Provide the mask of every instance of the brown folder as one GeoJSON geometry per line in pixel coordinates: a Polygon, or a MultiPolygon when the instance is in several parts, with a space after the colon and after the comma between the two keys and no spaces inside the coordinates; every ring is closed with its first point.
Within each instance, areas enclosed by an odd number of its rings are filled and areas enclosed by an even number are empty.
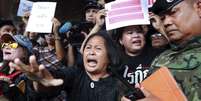
{"type": "Polygon", "coordinates": [[[168,69],[169,68],[163,67],[162,67],[156,71],[141,83],[143,87],[159,98],[163,101],[187,101],[187,98],[186,97],[181,90],[177,84],[171,73],[168,69]]]}

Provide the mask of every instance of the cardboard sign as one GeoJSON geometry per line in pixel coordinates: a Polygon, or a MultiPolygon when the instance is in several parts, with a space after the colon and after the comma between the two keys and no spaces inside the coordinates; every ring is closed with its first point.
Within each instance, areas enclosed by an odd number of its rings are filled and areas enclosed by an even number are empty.
{"type": "Polygon", "coordinates": [[[148,1],[146,0],[118,0],[116,1],[115,1],[105,4],[105,8],[108,12],[107,11],[106,22],[106,29],[109,30],[115,29],[118,28],[133,25],[143,25],[150,24],[148,12],[148,1]]]}
{"type": "Polygon", "coordinates": [[[27,31],[34,32],[47,33],[51,33],[52,29],[52,26],[53,24],[51,20],[53,19],[55,12],[56,6],[56,2],[37,2],[33,4],[33,6],[30,17],[29,18],[28,24],[26,30],[27,31]]]}
{"type": "Polygon", "coordinates": [[[183,93],[180,88],[177,84],[177,83],[168,69],[169,68],[163,67],[162,67],[159,69],[151,75],[141,83],[144,88],[148,90],[153,94],[159,98],[162,100],[160,101],[187,101],[187,99],[185,95],[183,93]]]}
{"type": "Polygon", "coordinates": [[[32,8],[33,2],[26,0],[20,0],[19,8],[18,9],[17,16],[24,16],[25,12],[30,12],[32,8]]]}

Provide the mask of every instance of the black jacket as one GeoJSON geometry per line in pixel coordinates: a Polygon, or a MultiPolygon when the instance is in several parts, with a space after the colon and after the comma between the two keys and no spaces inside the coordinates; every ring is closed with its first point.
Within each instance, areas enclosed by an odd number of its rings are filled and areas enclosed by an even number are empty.
{"type": "Polygon", "coordinates": [[[106,78],[101,79],[98,81],[92,81],[83,68],[69,67],[70,68],[55,70],[57,71],[51,72],[53,73],[55,77],[61,77],[64,79],[64,83],[63,86],[55,91],[53,92],[57,92],[62,89],[63,89],[67,92],[68,98],[67,100],[70,101],[120,101],[120,99],[123,95],[125,92],[127,88],[116,78],[112,76],[110,76],[106,78]]]}

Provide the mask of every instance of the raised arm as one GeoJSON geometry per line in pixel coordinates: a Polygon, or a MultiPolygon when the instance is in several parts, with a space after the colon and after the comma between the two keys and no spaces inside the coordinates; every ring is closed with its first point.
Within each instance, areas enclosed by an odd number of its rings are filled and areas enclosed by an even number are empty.
{"type": "MultiPolygon", "coordinates": [[[[30,56],[29,61],[29,63],[31,64],[27,65],[20,61],[20,59],[15,59],[15,61],[14,62],[10,62],[9,65],[12,68],[14,68],[25,73],[28,78],[33,81],[39,83],[43,86],[46,87],[55,86],[59,86],[63,84],[63,80],[61,79],[55,79],[51,73],[43,66],[45,65],[39,65],[36,60],[36,57],[34,56],[30,56]]],[[[36,85],[34,85],[35,89],[38,89],[38,86],[36,85]]]]}
{"type": "Polygon", "coordinates": [[[86,41],[90,35],[91,36],[93,34],[94,34],[101,30],[101,29],[105,22],[106,11],[107,10],[103,9],[99,11],[98,12],[96,16],[96,24],[95,25],[85,39],[82,44],[81,49],[80,47],[80,52],[83,53],[83,47],[85,46],[83,46],[86,42],[86,41]]]}
{"type": "Polygon", "coordinates": [[[60,38],[58,30],[60,25],[62,24],[59,22],[60,21],[55,18],[53,18],[52,22],[53,20],[53,31],[55,39],[55,43],[56,55],[58,60],[62,60],[64,57],[64,53],[65,55],[64,50],[64,49],[61,42],[61,38],[60,38]]]}

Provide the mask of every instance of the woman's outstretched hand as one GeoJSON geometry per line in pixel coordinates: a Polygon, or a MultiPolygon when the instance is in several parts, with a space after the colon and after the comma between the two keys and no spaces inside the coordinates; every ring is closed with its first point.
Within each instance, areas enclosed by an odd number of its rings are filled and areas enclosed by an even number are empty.
{"type": "Polygon", "coordinates": [[[37,82],[46,87],[55,86],[59,86],[63,84],[63,80],[61,79],[55,79],[50,72],[46,69],[44,65],[39,65],[36,60],[36,57],[34,56],[30,56],[29,61],[29,65],[24,64],[20,59],[15,59],[14,62],[10,62],[9,65],[12,68],[14,68],[20,71],[21,71],[26,74],[27,77],[31,80],[37,82]]]}

